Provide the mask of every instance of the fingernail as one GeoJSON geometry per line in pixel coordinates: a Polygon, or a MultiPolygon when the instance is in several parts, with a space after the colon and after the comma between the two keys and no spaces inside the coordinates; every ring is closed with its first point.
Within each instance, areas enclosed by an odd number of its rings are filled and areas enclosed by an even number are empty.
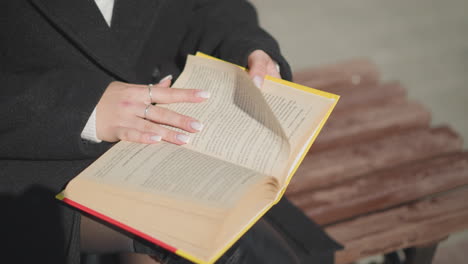
{"type": "Polygon", "coordinates": [[[177,139],[182,142],[187,143],[188,143],[189,139],[189,136],[182,134],[180,134],[176,136],[177,139]]]}
{"type": "Polygon", "coordinates": [[[198,122],[194,121],[195,122],[191,122],[191,124],[190,124],[192,128],[198,131],[201,131],[203,129],[204,125],[198,122]]]}
{"type": "Polygon", "coordinates": [[[255,85],[259,88],[261,88],[263,83],[263,78],[262,78],[259,76],[254,76],[253,81],[255,85]]]}
{"type": "Polygon", "coordinates": [[[157,142],[161,141],[162,137],[158,135],[154,135],[156,136],[152,136],[149,138],[153,141],[157,142]]]}
{"type": "Polygon", "coordinates": [[[210,98],[211,95],[210,92],[204,91],[200,91],[196,93],[196,96],[202,98],[206,98],[204,99],[209,98],[210,98]]]}
{"type": "Polygon", "coordinates": [[[159,83],[162,83],[166,81],[167,80],[172,80],[173,76],[171,75],[169,75],[165,77],[160,80],[159,83]]]}

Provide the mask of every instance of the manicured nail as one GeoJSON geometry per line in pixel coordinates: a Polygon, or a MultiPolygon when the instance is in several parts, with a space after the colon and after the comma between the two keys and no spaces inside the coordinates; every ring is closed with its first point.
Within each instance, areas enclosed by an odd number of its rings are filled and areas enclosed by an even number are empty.
{"type": "Polygon", "coordinates": [[[261,88],[263,83],[263,78],[262,78],[259,76],[254,76],[253,81],[255,85],[259,88],[261,88]]]}
{"type": "Polygon", "coordinates": [[[179,134],[175,137],[180,141],[186,143],[188,143],[189,139],[189,136],[183,134],[179,134]]]}
{"type": "Polygon", "coordinates": [[[158,135],[154,135],[156,136],[152,136],[149,138],[153,141],[157,142],[161,141],[162,137],[158,135]]]}
{"type": "Polygon", "coordinates": [[[160,80],[159,83],[162,83],[168,80],[172,80],[173,76],[171,75],[169,75],[165,77],[160,80]]]}
{"type": "Polygon", "coordinates": [[[198,131],[201,131],[203,129],[204,125],[198,122],[194,121],[195,122],[191,122],[191,124],[190,124],[192,128],[198,131]]]}
{"type": "Polygon", "coordinates": [[[200,91],[196,93],[196,96],[202,98],[206,98],[204,99],[209,98],[210,98],[211,95],[210,92],[204,91],[200,91]]]}

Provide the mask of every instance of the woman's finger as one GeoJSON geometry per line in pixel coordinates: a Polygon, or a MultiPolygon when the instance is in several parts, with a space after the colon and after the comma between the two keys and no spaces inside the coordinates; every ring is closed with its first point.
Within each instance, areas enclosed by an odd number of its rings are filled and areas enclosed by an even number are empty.
{"type": "Polygon", "coordinates": [[[265,76],[268,75],[278,78],[280,78],[280,75],[278,71],[278,67],[275,61],[271,59],[271,58],[268,54],[261,50],[256,50],[249,55],[248,60],[249,75],[250,75],[254,83],[257,87],[261,88],[263,84],[265,76]]]}
{"type": "Polygon", "coordinates": [[[138,131],[142,131],[142,133],[152,134],[161,136],[162,140],[179,145],[182,145],[188,143],[190,137],[182,133],[154,123],[148,120],[143,120],[145,119],[138,118],[135,122],[132,127],[135,127],[138,131]]]}
{"type": "Polygon", "coordinates": [[[261,87],[261,86],[266,75],[273,76],[271,77],[281,78],[280,74],[278,71],[278,66],[273,60],[269,59],[270,60],[253,60],[252,68],[250,68],[249,73],[257,87],[261,87]]]}
{"type": "Polygon", "coordinates": [[[162,136],[158,135],[159,134],[148,132],[142,132],[135,129],[124,127],[120,127],[117,131],[117,135],[120,140],[125,141],[140,143],[147,144],[152,144],[160,142],[162,140],[162,136]]]}
{"type": "Polygon", "coordinates": [[[170,88],[172,77],[171,75],[164,77],[158,84],[141,85],[127,84],[127,92],[129,96],[126,96],[126,98],[134,98],[134,101],[142,102],[146,104],[150,103],[156,103],[163,104],[183,102],[191,102],[195,103],[204,101],[210,97],[210,93],[206,91],[198,89],[184,89],[170,88]]]}
{"type": "Polygon", "coordinates": [[[249,74],[251,77],[255,85],[259,88],[261,88],[263,84],[264,79],[267,74],[268,70],[268,57],[267,57],[254,54],[250,56],[249,57],[248,64],[249,70],[249,74]]]}
{"type": "Polygon", "coordinates": [[[139,116],[155,123],[167,125],[177,128],[179,128],[192,133],[201,131],[203,129],[203,125],[199,121],[187,116],[180,114],[169,109],[163,107],[155,106],[150,105],[150,106],[141,105],[141,109],[137,111],[142,114],[139,116]],[[146,116],[144,115],[146,110],[146,116]]]}
{"type": "Polygon", "coordinates": [[[154,103],[166,104],[170,103],[187,102],[191,102],[195,103],[204,101],[211,96],[209,92],[197,89],[183,89],[163,87],[157,85],[152,87],[152,99],[154,103]]]}

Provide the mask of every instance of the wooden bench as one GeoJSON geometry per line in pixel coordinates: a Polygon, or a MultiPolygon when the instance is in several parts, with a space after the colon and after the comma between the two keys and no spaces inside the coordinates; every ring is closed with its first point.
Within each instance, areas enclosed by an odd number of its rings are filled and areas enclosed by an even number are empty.
{"type": "Polygon", "coordinates": [[[462,138],[448,126],[430,127],[431,114],[423,105],[406,99],[406,89],[398,82],[381,83],[377,67],[367,59],[357,59],[334,65],[305,70],[295,74],[295,82],[341,95],[339,103],[288,187],[287,197],[312,219],[324,227],[333,238],[344,245],[345,249],[336,253],[336,264],[350,263],[365,257],[403,250],[406,254],[406,263],[431,263],[437,244],[453,233],[468,228],[468,152],[462,151],[462,138]]]}

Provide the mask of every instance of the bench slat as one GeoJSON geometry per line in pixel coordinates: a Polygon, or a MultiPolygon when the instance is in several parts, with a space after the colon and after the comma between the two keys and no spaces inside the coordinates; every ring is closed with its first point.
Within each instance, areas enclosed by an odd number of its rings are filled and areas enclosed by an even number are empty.
{"type": "MultiPolygon", "coordinates": [[[[405,133],[399,133],[375,140],[327,150],[318,152],[313,152],[306,156],[287,189],[286,193],[290,199],[299,193],[330,186],[375,170],[392,167],[402,163],[432,157],[443,153],[454,152],[462,149],[462,139],[454,131],[447,127],[439,127],[441,128],[407,130],[405,133]]],[[[300,204],[301,197],[295,200],[300,204]]]]}
{"type": "Polygon", "coordinates": [[[358,86],[351,88],[347,87],[343,88],[329,89],[327,90],[333,90],[329,92],[331,92],[340,95],[340,99],[339,102],[335,108],[333,114],[336,114],[341,111],[347,111],[354,108],[357,108],[372,104],[384,103],[394,101],[402,101],[406,96],[406,90],[400,83],[396,82],[387,83],[375,86],[376,85],[364,86],[358,86]]]}
{"type": "Polygon", "coordinates": [[[421,105],[417,103],[404,101],[394,103],[370,105],[344,112],[340,112],[332,115],[314,144],[310,150],[317,151],[328,148],[346,145],[358,141],[366,141],[396,132],[400,132],[407,129],[421,127],[428,127],[430,122],[430,113],[421,105]]]}
{"type": "Polygon", "coordinates": [[[434,158],[408,164],[391,169],[371,173],[365,176],[349,181],[344,181],[338,185],[305,194],[304,199],[299,202],[293,198],[292,201],[310,217],[319,224],[324,225],[372,212],[396,206],[434,194],[456,188],[468,184],[468,152],[461,152],[448,154],[434,158]]]}
{"type": "Polygon", "coordinates": [[[387,253],[403,248],[427,244],[435,241],[444,239],[447,234],[468,228],[468,188],[466,187],[411,203],[397,208],[360,217],[356,219],[327,227],[326,230],[332,237],[344,245],[345,249],[336,253],[336,264],[342,264],[349,263],[358,259],[378,254],[387,253]]]}

